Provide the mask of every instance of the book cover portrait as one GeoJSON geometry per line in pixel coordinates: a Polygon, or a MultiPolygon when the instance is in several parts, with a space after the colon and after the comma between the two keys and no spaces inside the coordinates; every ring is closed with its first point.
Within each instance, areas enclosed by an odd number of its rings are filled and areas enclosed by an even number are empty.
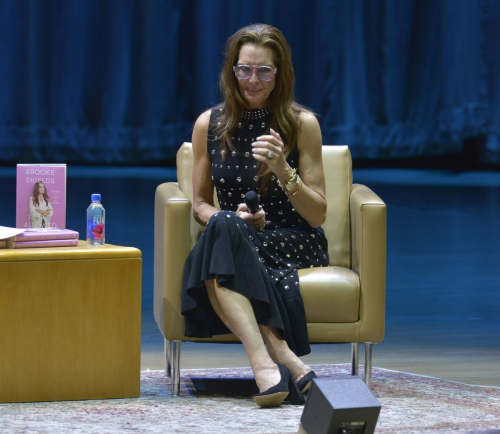
{"type": "Polygon", "coordinates": [[[16,191],[16,228],[65,228],[66,222],[66,164],[17,164],[16,191]]]}

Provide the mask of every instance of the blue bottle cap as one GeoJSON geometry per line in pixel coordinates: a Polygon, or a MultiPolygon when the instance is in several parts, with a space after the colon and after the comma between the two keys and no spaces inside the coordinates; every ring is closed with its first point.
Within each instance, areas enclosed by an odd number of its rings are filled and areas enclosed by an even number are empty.
{"type": "Polygon", "coordinates": [[[94,201],[99,201],[100,203],[101,198],[101,194],[93,194],[91,195],[91,199],[94,203],[94,201]]]}

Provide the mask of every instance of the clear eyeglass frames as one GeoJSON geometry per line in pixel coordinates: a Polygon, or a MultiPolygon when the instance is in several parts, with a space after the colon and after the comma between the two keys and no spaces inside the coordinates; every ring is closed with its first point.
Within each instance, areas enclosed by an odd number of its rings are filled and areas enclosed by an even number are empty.
{"type": "Polygon", "coordinates": [[[250,78],[255,70],[257,75],[260,80],[267,81],[271,81],[274,77],[276,73],[277,69],[270,66],[264,65],[237,65],[232,67],[236,77],[241,80],[250,78]]]}

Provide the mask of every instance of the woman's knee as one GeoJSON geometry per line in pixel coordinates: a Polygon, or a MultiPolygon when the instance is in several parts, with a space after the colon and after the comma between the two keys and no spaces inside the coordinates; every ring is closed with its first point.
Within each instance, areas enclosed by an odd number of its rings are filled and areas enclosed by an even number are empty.
{"type": "Polygon", "coordinates": [[[218,225],[225,225],[231,227],[236,227],[244,221],[235,213],[231,211],[219,211],[219,212],[211,216],[207,226],[211,224],[218,225]]]}

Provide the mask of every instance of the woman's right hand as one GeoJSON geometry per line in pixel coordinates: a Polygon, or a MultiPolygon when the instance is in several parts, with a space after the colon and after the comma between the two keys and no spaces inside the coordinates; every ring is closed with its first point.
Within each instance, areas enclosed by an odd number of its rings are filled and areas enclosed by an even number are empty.
{"type": "Polygon", "coordinates": [[[262,231],[265,226],[265,213],[262,207],[259,205],[259,211],[254,214],[250,213],[248,206],[244,203],[240,203],[235,213],[241,218],[253,226],[257,230],[262,231]]]}

